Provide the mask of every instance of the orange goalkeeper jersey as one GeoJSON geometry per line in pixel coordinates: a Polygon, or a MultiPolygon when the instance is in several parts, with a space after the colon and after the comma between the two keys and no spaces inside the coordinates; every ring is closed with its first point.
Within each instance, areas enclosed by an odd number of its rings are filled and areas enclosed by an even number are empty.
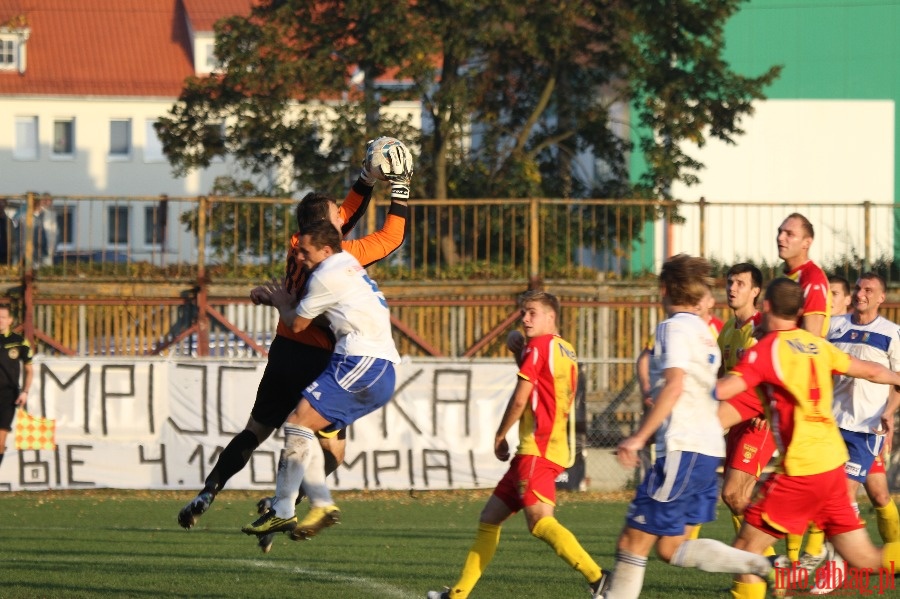
{"type": "MultiPolygon", "coordinates": [[[[342,249],[353,255],[363,266],[368,266],[387,256],[398,248],[404,242],[406,223],[406,210],[396,210],[393,202],[391,208],[381,229],[360,239],[342,241],[342,249]]],[[[299,233],[294,232],[290,240],[286,261],[286,279],[288,283],[288,289],[298,300],[309,276],[307,269],[302,268],[298,260],[299,248],[299,233]]],[[[297,334],[279,319],[276,334],[309,345],[326,349],[333,349],[334,341],[331,331],[314,324],[297,334]]],[[[343,234],[347,234],[357,222],[362,212],[360,208],[368,203],[372,188],[367,188],[366,193],[361,193],[364,186],[357,184],[350,191],[340,207],[340,213],[345,223],[343,234]]]]}

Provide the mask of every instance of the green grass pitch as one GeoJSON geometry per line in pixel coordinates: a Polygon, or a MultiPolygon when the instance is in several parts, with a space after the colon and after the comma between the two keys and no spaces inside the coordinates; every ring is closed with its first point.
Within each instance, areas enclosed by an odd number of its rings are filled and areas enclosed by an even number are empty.
{"type": "MultiPolygon", "coordinates": [[[[170,492],[96,490],[65,492],[21,492],[0,494],[3,524],[0,528],[0,595],[5,599],[124,597],[147,598],[171,597],[210,598],[299,597],[322,599],[371,598],[422,599],[427,591],[454,583],[473,537],[486,491],[391,493],[339,493],[334,496],[343,511],[343,522],[306,542],[294,542],[280,534],[271,553],[263,556],[253,538],[240,533],[240,526],[255,519],[257,493],[224,491],[194,529],[185,532],[176,523],[176,513],[194,494],[170,492]]],[[[473,599],[581,599],[587,596],[586,584],[578,573],[568,568],[544,543],[531,537],[520,514],[506,522],[495,558],[472,595],[473,599]]],[[[603,567],[613,566],[616,539],[623,523],[628,498],[584,493],[562,493],[556,514],[603,567]]],[[[730,576],[673,568],[651,556],[642,597],[673,599],[728,597],[730,576]]],[[[702,536],[730,541],[733,535],[727,511],[722,507],[717,521],[703,527],[702,536]]],[[[877,531],[870,522],[872,537],[878,539],[877,531]]],[[[863,513],[872,521],[867,504],[863,513]]]]}

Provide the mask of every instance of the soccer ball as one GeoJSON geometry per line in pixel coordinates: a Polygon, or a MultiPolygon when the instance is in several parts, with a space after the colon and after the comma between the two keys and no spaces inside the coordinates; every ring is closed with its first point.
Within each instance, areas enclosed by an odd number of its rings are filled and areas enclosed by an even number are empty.
{"type": "Polygon", "coordinates": [[[409,151],[401,141],[395,138],[384,136],[371,141],[368,145],[365,160],[365,169],[379,180],[384,181],[389,180],[387,175],[391,173],[401,174],[407,165],[392,164],[392,149],[394,156],[394,163],[396,163],[399,156],[409,157],[409,151]]]}

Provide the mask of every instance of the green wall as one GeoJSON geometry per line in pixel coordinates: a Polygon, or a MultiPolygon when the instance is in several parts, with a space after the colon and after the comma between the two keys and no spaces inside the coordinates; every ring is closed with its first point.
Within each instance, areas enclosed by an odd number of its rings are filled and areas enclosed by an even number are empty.
{"type": "MultiPolygon", "coordinates": [[[[900,0],[749,0],[727,25],[725,58],[736,72],[755,77],[775,63],[784,66],[781,75],[766,91],[767,97],[773,99],[852,99],[893,100],[895,104],[894,131],[894,204],[900,204],[900,152],[896,149],[900,134],[900,119],[896,113],[900,100],[900,0]]],[[[898,213],[895,209],[894,238],[894,257],[900,256],[900,231],[898,213]]],[[[864,173],[849,173],[845,176],[864,176],[864,173]]]]}

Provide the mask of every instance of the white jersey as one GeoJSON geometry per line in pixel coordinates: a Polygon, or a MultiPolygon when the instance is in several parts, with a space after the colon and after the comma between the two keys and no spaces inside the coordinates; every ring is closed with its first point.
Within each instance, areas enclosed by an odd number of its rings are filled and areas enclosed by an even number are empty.
{"type": "Polygon", "coordinates": [[[313,270],[308,280],[305,294],[296,308],[296,313],[303,318],[312,319],[321,314],[325,314],[336,337],[335,353],[345,355],[375,357],[399,363],[400,358],[393,340],[388,306],[384,296],[354,256],[347,252],[340,252],[328,257],[313,270]]]}
{"type": "Polygon", "coordinates": [[[721,362],[721,354],[716,340],[707,324],[697,315],[690,313],[676,313],[658,325],[650,365],[650,376],[653,399],[657,399],[664,385],[663,372],[669,368],[678,368],[684,371],[683,390],[670,415],[657,431],[656,442],[657,455],[662,456],[667,451],[687,451],[715,457],[725,457],[725,442],[718,414],[719,402],[712,396],[721,362]]]}
{"type": "MultiPolygon", "coordinates": [[[[854,324],[851,314],[832,317],[828,340],[853,357],[878,363],[893,371],[900,371],[900,326],[880,316],[867,325],[854,324]]],[[[840,375],[835,376],[833,411],[838,426],[843,430],[870,433],[880,427],[880,419],[888,399],[891,386],[840,375]]]]}

